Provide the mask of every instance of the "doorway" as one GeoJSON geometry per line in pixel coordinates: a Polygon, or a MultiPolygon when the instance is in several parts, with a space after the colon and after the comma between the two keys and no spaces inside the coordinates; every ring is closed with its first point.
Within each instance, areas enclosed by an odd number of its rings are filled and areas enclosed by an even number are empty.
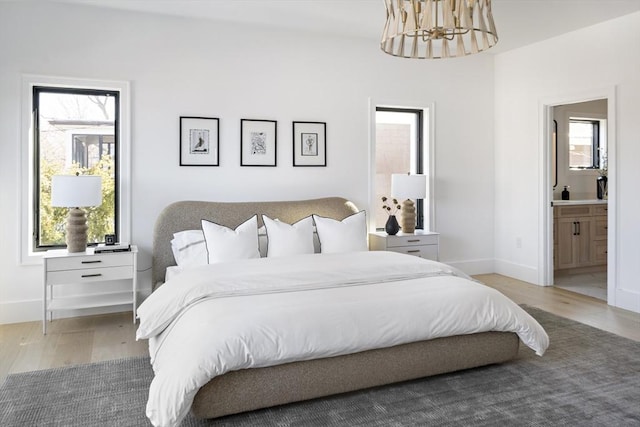
{"type": "Polygon", "coordinates": [[[607,99],[595,100],[554,106],[552,110],[554,133],[551,162],[553,182],[553,212],[554,286],[573,292],[607,301],[607,206],[608,202],[606,188],[608,170],[607,163],[607,99]]]}
{"type": "Polygon", "coordinates": [[[611,305],[615,305],[615,172],[615,91],[611,90],[599,93],[547,101],[542,104],[543,130],[543,182],[542,186],[543,226],[543,281],[545,285],[554,286],[607,301],[611,305]],[[606,188],[601,184],[606,179],[606,188]]]}

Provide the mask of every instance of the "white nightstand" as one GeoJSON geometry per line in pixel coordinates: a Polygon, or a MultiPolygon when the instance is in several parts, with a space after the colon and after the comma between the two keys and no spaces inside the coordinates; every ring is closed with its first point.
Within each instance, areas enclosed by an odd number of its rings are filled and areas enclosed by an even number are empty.
{"type": "Polygon", "coordinates": [[[396,235],[389,235],[385,232],[375,232],[369,233],[369,244],[370,250],[384,250],[398,252],[438,261],[439,257],[439,233],[420,230],[415,230],[415,234],[407,234],[399,233],[396,235]]]}
{"type": "Polygon", "coordinates": [[[108,252],[95,254],[93,248],[88,248],[86,252],[74,253],[68,253],[66,249],[62,250],[49,250],[44,255],[43,334],[46,334],[47,313],[51,322],[53,315],[53,311],[79,309],[129,304],[133,305],[133,322],[136,323],[137,295],[137,246],[131,245],[131,251],[123,252],[108,252]],[[97,292],[81,296],[67,297],[54,297],[54,286],[68,284],[86,283],[99,291],[99,284],[105,281],[128,279],[132,281],[132,290],[125,292],[97,292]]]}

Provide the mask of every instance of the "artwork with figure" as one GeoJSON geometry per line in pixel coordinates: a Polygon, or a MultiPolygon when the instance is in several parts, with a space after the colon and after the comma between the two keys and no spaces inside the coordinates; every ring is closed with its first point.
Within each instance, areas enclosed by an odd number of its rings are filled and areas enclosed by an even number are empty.
{"type": "Polygon", "coordinates": [[[301,155],[304,156],[318,156],[318,133],[301,133],[301,142],[302,146],[301,155]]]}
{"type": "Polygon", "coordinates": [[[251,132],[250,136],[251,144],[251,155],[267,155],[267,134],[264,132],[251,132]]]}
{"type": "Polygon", "coordinates": [[[190,129],[189,140],[190,154],[209,154],[209,129],[190,129]]]}

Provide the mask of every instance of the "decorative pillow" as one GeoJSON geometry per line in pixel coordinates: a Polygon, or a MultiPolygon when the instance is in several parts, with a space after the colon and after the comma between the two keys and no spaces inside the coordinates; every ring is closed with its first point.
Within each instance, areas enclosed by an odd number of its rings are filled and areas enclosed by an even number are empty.
{"type": "Polygon", "coordinates": [[[339,221],[329,218],[313,215],[320,244],[321,253],[336,253],[362,251],[368,251],[367,237],[366,214],[364,210],[339,221]]]}
{"type": "Polygon", "coordinates": [[[278,257],[301,254],[314,254],[313,231],[313,220],[311,216],[302,219],[291,225],[278,220],[274,220],[265,215],[261,215],[266,228],[268,241],[267,250],[267,257],[278,257]]]}
{"type": "Polygon", "coordinates": [[[175,261],[178,266],[183,267],[205,265],[208,263],[207,258],[207,253],[205,239],[202,230],[187,230],[173,234],[174,237],[171,241],[171,246],[175,261]]]}
{"type": "MultiPolygon", "coordinates": [[[[174,238],[171,241],[171,247],[177,266],[186,267],[204,265],[208,264],[208,257],[204,234],[202,230],[187,230],[173,234],[174,238]]],[[[267,245],[266,232],[265,226],[261,226],[258,231],[260,252],[262,256],[266,256],[267,245]]]]}
{"type": "Polygon", "coordinates": [[[206,220],[201,220],[208,256],[208,263],[210,264],[241,259],[259,258],[257,214],[238,226],[235,230],[206,220]]]}

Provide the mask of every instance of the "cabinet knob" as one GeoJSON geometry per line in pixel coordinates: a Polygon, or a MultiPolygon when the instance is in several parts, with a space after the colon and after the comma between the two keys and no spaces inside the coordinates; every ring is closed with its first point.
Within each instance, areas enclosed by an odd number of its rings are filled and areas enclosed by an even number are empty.
{"type": "Polygon", "coordinates": [[[103,275],[101,273],[97,273],[95,274],[87,274],[81,275],[82,278],[99,277],[103,275]]]}
{"type": "Polygon", "coordinates": [[[100,260],[90,260],[88,261],[81,261],[81,264],[91,264],[99,263],[103,262],[100,260]]]}

